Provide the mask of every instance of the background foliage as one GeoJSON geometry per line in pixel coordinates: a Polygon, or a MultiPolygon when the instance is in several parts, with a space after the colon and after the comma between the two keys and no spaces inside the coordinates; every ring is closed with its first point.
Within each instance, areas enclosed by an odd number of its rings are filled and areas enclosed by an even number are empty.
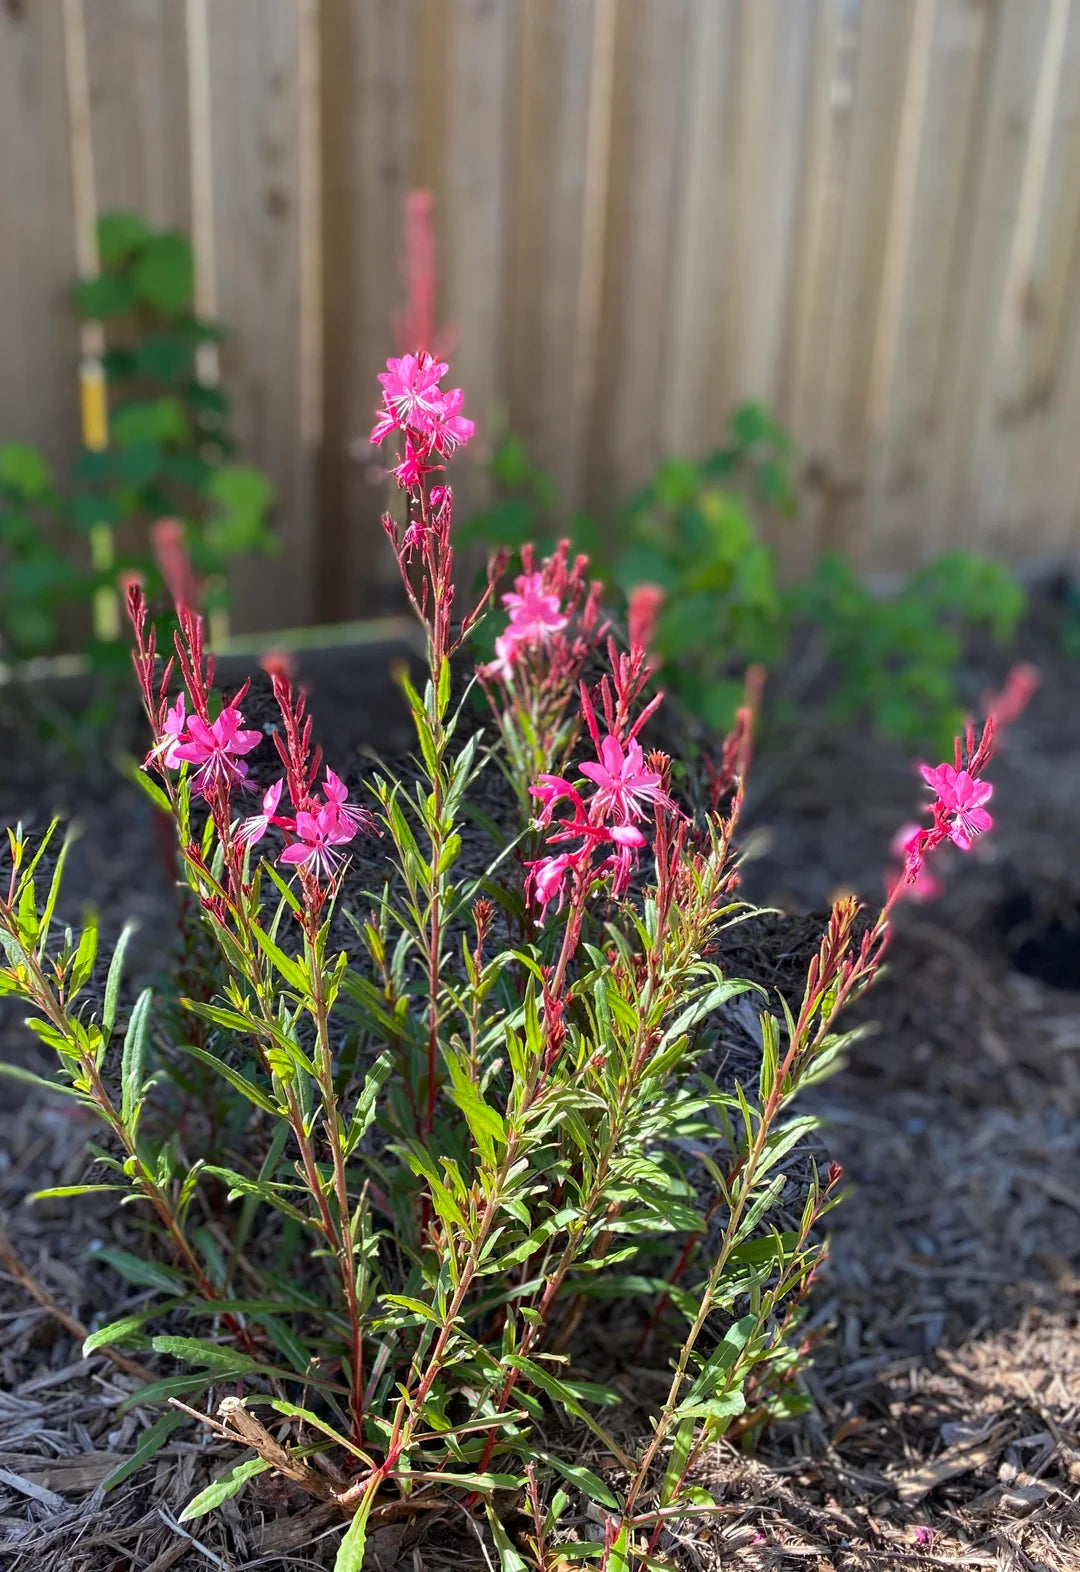
{"type": "Polygon", "coordinates": [[[109,343],[103,362],[109,397],[109,441],[99,452],[85,446],[65,484],[56,480],[39,450],[21,441],[0,445],[0,657],[13,662],[55,653],[77,639],[98,666],[127,661],[126,644],[96,637],[88,630],[86,610],[97,590],[113,587],[120,572],[138,573],[152,598],[162,585],[148,540],[148,526],[165,516],[183,521],[192,565],[204,581],[209,609],[226,603],[226,567],[235,558],[272,547],[267,517],[274,495],[269,481],[258,469],[235,462],[227,395],[207,365],[205,347],[221,342],[224,330],[194,314],[192,253],[183,235],[153,229],[135,213],[112,213],[99,221],[100,276],[77,284],[73,298],[82,319],[104,322],[109,343]],[[114,533],[115,561],[94,568],[89,544],[90,533],[104,524],[114,533]]]}
{"type": "MultiPolygon", "coordinates": [[[[796,447],[765,407],[750,402],[734,410],[722,446],[701,460],[667,457],[644,487],[608,522],[580,514],[567,525],[558,516],[554,484],[530,460],[519,438],[507,436],[490,464],[497,494],[491,506],[470,520],[463,533],[475,540],[519,546],[530,538],[548,547],[563,532],[592,557],[600,575],[624,595],[638,583],[656,583],[667,594],[654,645],[663,659],[663,685],[693,717],[712,729],[728,727],[743,693],[743,672],[752,661],[772,666],[799,651],[799,665],[834,720],[847,725],[868,718],[880,734],[910,749],[946,749],[967,710],[960,693],[960,669],[968,640],[979,631],[1007,643],[1025,606],[1023,590],[1006,566],[971,552],[946,553],[884,594],[874,592],[840,553],[826,554],[805,579],[790,586],[780,582],[776,554],[765,539],[765,524],[797,516],[796,447]]],[[[773,718],[790,724],[807,695],[787,690],[773,704],[773,718]]]]}

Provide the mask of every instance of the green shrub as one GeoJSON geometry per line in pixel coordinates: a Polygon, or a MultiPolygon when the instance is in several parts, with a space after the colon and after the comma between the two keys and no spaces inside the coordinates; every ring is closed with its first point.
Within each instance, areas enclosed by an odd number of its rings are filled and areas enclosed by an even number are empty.
{"type": "Polygon", "coordinates": [[[116,657],[115,641],[88,634],[89,607],[97,593],[113,589],[122,573],[138,574],[152,597],[161,586],[148,535],[149,526],[165,516],[182,520],[192,566],[204,582],[208,610],[225,604],[227,564],[238,556],[268,549],[273,541],[266,524],[274,490],[260,470],[235,462],[224,388],[198,373],[199,348],[221,340],[222,329],[194,314],[192,253],[183,235],[152,230],[136,213],[113,213],[99,221],[100,276],[77,284],[73,298],[82,317],[104,323],[109,345],[102,360],[110,405],[108,443],[99,450],[84,446],[66,486],[56,483],[42,455],[27,443],[0,444],[0,658],[15,662],[55,653],[77,637],[98,666],[116,657]],[[112,536],[104,561],[90,544],[103,528],[112,536]]]}
{"type": "MultiPolygon", "coordinates": [[[[638,583],[655,583],[667,595],[654,644],[663,661],[663,685],[693,718],[714,729],[729,727],[743,691],[743,672],[753,662],[778,666],[799,638],[813,637],[825,669],[819,695],[829,713],[844,724],[869,719],[880,735],[915,750],[945,747],[963,719],[958,680],[966,646],[977,629],[1006,643],[1024,609],[1023,591],[1006,567],[970,552],[953,552],[920,569],[891,591],[875,594],[841,555],[823,556],[807,578],[791,587],[781,583],[775,553],[760,533],[762,519],[792,519],[797,511],[796,450],[789,436],[759,404],[746,404],[733,412],[723,446],[701,461],[668,456],[645,486],[606,523],[579,514],[567,527],[557,516],[556,490],[549,478],[533,466],[519,438],[508,436],[499,446],[490,465],[497,493],[491,506],[466,524],[465,538],[517,547],[530,538],[549,546],[562,533],[591,555],[602,575],[624,595],[638,583]]],[[[789,724],[806,702],[780,701],[779,717],[789,724]]]]}

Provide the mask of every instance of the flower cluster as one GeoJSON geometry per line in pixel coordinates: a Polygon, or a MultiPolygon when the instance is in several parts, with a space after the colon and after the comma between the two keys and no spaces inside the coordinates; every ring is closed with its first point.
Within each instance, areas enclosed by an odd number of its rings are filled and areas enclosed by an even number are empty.
{"type": "Polygon", "coordinates": [[[904,858],[901,872],[890,880],[891,900],[905,896],[924,901],[934,899],[941,891],[940,881],[926,868],[927,857],[947,841],[968,852],[978,837],[992,828],[992,818],[985,806],[993,794],[993,786],[981,776],[994,750],[995,723],[993,717],[987,719],[977,746],[972,725],[968,725],[963,745],[957,738],[954,763],[919,767],[923,778],[935,796],[931,805],[932,823],[927,827],[911,824],[902,826],[892,843],[893,854],[904,858]]]}
{"type": "Polygon", "coordinates": [[[583,685],[581,692],[581,709],[597,752],[597,760],[580,765],[580,772],[595,788],[587,800],[580,789],[563,776],[542,773],[530,790],[542,805],[535,824],[549,830],[548,845],[578,845],[528,863],[527,892],[543,913],[553,899],[561,906],[568,880],[575,876],[611,878],[612,894],[619,898],[627,890],[639,850],[647,844],[640,822],[659,808],[675,811],[675,805],[665,788],[666,755],[652,755],[646,759],[637,734],[654,707],[650,705],[630,728],[623,742],[614,724],[615,707],[606,677],[601,687],[609,730],[602,739],[592,703],[583,685]],[[593,854],[601,845],[612,848],[602,863],[593,868],[593,854]],[[570,817],[554,819],[554,809],[562,802],[569,804],[570,817]]]}
{"type": "Polygon", "coordinates": [[[373,815],[348,801],[348,788],[335,772],[326,766],[321,791],[315,786],[322,755],[312,744],[310,718],[306,716],[304,695],[293,688],[289,676],[275,664],[271,680],[284,727],[273,735],[286,774],[264,790],[259,813],[245,817],[234,830],[230,798],[236,788],[255,792],[246,758],[264,738],[260,730],[244,727],[241,706],[248,684],[211,720],[209,701],[214,662],[203,657],[201,619],[184,604],[177,605],[180,626],[175,638],[176,661],[169,661],[160,677],[155,672],[156,651],[153,630],[148,630],[143,592],[135,585],[129,593],[129,608],[136,635],[135,665],[156,739],[143,765],[163,773],[189,765],[191,791],[206,801],[225,845],[243,849],[255,845],[273,825],[284,833],[285,845],[278,860],[327,882],[340,870],[342,850],[359,832],[375,830],[373,815]],[[177,662],[185,685],[170,704],[166,695],[177,662]],[[280,811],[283,788],[287,785],[294,812],[290,815],[280,811]]]}
{"type": "Polygon", "coordinates": [[[317,876],[329,880],[338,872],[343,856],[341,848],[353,840],[359,830],[374,831],[373,816],[349,801],[347,788],[334,771],[327,767],[321,796],[309,792],[293,817],[278,813],[284,781],[281,777],[267,789],[262,799],[261,812],[243,820],[236,834],[243,845],[255,845],[272,825],[284,831],[287,842],[278,862],[306,868],[317,876]]]}
{"type": "Polygon", "coordinates": [[[472,438],[476,424],[461,413],[465,395],[460,388],[440,389],[439,383],[448,370],[447,363],[435,360],[427,351],[387,359],[387,370],[378,376],[383,389],[383,400],[369,439],[376,446],[394,431],[402,432],[403,441],[402,454],[393,472],[400,488],[411,488],[420,484],[424,476],[441,466],[428,462],[435,453],[446,459],[472,438]]]}
{"type": "Polygon", "coordinates": [[[479,670],[484,680],[496,679],[504,688],[527,689],[539,682],[568,693],[575,692],[585,658],[603,639],[608,627],[599,620],[600,584],[587,578],[588,558],[583,555],[570,556],[570,540],[562,539],[552,554],[538,562],[530,544],[522,549],[523,572],[514,580],[514,588],[500,597],[511,617],[508,625],[495,641],[495,659],[479,670]]]}

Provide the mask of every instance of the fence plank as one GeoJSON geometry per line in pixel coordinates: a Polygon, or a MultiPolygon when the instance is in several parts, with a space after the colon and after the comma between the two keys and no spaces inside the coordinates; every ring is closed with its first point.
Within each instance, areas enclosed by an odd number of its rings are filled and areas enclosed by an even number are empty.
{"type": "Polygon", "coordinates": [[[314,458],[300,441],[300,326],[298,9],[294,0],[233,0],[229,7],[209,6],[209,24],[217,301],[230,334],[222,355],[223,375],[233,402],[235,428],[244,455],[267,470],[277,489],[276,526],[282,549],[275,559],[240,565],[236,574],[237,626],[270,628],[302,622],[314,615],[314,458]]]}
{"type": "Polygon", "coordinates": [[[0,208],[4,234],[0,250],[0,294],[6,305],[0,316],[0,441],[17,438],[39,445],[62,476],[77,442],[77,323],[69,297],[76,266],[66,103],[64,40],[60,5],[17,7],[0,6],[0,208]]]}
{"type": "Polygon", "coordinates": [[[188,230],[190,197],[186,129],[186,65],[184,8],[174,0],[93,0],[85,7],[87,52],[92,113],[92,140],[99,211],[136,210],[156,225],[188,230]]]}
{"type": "Polygon", "coordinates": [[[681,167],[685,121],[683,110],[690,51],[689,9],[686,0],[623,0],[618,8],[611,138],[612,160],[608,204],[598,372],[591,423],[593,461],[588,488],[592,501],[608,508],[612,499],[639,484],[660,456],[661,402],[657,392],[665,386],[668,307],[674,274],[675,171],[681,167]]]}
{"type": "Polygon", "coordinates": [[[828,347],[819,370],[827,422],[822,459],[829,487],[820,523],[820,545],[860,553],[865,547],[866,479],[871,437],[867,404],[873,377],[876,315],[881,299],[901,121],[915,13],[912,4],[897,5],[894,0],[863,0],[860,11],[850,146],[835,263],[834,296],[828,347]]]}
{"type": "Polygon", "coordinates": [[[365,445],[380,391],[375,378],[386,357],[395,351],[394,322],[404,303],[402,228],[404,196],[418,179],[419,103],[424,102],[419,66],[421,10],[412,0],[323,0],[324,219],[325,395],[326,443],[321,496],[319,578],[321,611],[332,619],[361,615],[383,606],[398,580],[379,522],[386,500],[385,480],[378,456],[365,445]]]}
{"type": "Polygon", "coordinates": [[[954,259],[967,248],[965,182],[978,132],[979,92],[985,73],[988,27],[986,7],[972,7],[968,0],[938,0],[919,136],[919,147],[896,335],[884,427],[878,439],[867,518],[873,533],[872,551],[875,565],[884,570],[913,567],[929,547],[935,527],[930,515],[933,476],[949,418],[941,369],[953,338],[956,313],[950,289],[954,259]]]}
{"type": "Polygon", "coordinates": [[[950,306],[957,314],[957,335],[944,366],[943,404],[949,421],[928,514],[936,532],[932,548],[993,538],[995,520],[978,517],[981,465],[995,463],[987,433],[992,421],[992,368],[998,345],[1013,236],[1020,212],[1032,111],[1050,14],[1050,0],[1001,0],[995,12],[981,99],[983,119],[972,145],[969,197],[965,204],[963,242],[957,254],[950,306]]]}
{"type": "Polygon", "coordinates": [[[578,469],[579,414],[571,397],[574,362],[581,325],[579,319],[589,167],[590,92],[598,8],[593,0],[524,0],[518,45],[516,137],[508,271],[506,367],[509,429],[530,434],[530,456],[556,479],[564,504],[572,505],[578,469]]]}
{"type": "Polygon", "coordinates": [[[981,449],[972,512],[990,545],[1013,554],[1033,537],[1052,541],[1056,517],[1066,516],[1075,476],[1075,457],[1065,468],[1046,460],[1058,411],[1064,354],[1072,341],[1078,297],[1072,285],[1080,220],[1080,7],[1067,0],[1052,0],[1044,33],[1022,179],[990,375],[978,441],[981,449]]]}
{"type": "Polygon", "coordinates": [[[516,60],[515,38],[519,19],[518,0],[445,0],[447,39],[444,66],[445,116],[440,166],[436,183],[446,319],[455,337],[453,380],[467,389],[467,410],[477,422],[477,439],[470,451],[470,467],[459,465],[454,484],[459,515],[465,513],[486,495],[485,477],[479,471],[505,410],[506,287],[511,159],[513,147],[512,118],[516,60]]]}

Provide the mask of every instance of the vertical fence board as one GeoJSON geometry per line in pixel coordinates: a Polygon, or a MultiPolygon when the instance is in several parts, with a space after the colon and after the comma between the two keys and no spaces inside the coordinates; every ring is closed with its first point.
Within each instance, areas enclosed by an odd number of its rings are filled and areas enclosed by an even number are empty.
{"type": "Polygon", "coordinates": [[[667,310],[673,278],[673,236],[677,183],[672,174],[681,167],[686,73],[689,65],[688,30],[689,10],[685,0],[626,0],[618,7],[611,144],[613,161],[609,189],[598,371],[591,422],[593,463],[588,485],[592,500],[607,509],[612,499],[639,484],[660,455],[661,403],[658,392],[664,386],[668,345],[667,310]]]}
{"type": "Polygon", "coordinates": [[[578,419],[571,388],[577,339],[588,179],[590,91],[597,9],[594,0],[523,0],[518,48],[517,116],[508,267],[506,371],[508,390],[507,420],[512,431],[529,433],[530,456],[556,479],[563,502],[571,505],[576,472],[578,419]]]}
{"type": "Polygon", "coordinates": [[[186,129],[186,67],[184,7],[175,0],[90,0],[85,9],[94,163],[99,211],[136,210],[156,225],[188,230],[190,197],[186,129]]]}
{"type": "Polygon", "coordinates": [[[235,430],[244,455],[267,470],[277,489],[276,527],[282,550],[274,559],[240,565],[236,573],[237,624],[272,628],[304,622],[314,614],[314,524],[312,459],[300,440],[300,350],[298,9],[294,0],[233,0],[229,7],[209,7],[216,272],[218,309],[230,332],[222,356],[223,373],[233,404],[235,430]]]}
{"type": "Polygon", "coordinates": [[[868,514],[875,566],[886,570],[913,566],[934,526],[929,527],[932,483],[948,417],[940,368],[949,345],[956,314],[949,290],[956,251],[966,249],[964,183],[979,130],[978,103],[987,47],[988,23],[986,7],[973,7],[969,0],[937,0],[933,39],[920,126],[918,157],[890,384],[884,391],[888,403],[875,457],[868,514]]]}
{"type": "Polygon", "coordinates": [[[732,260],[738,243],[734,230],[736,168],[737,98],[731,88],[737,73],[738,18],[735,0],[695,0],[688,16],[682,172],[676,191],[665,390],[660,411],[662,441],[667,450],[696,454],[714,440],[726,416],[726,392],[738,354],[738,297],[732,285],[732,260]]]}
{"type": "Polygon", "coordinates": [[[321,497],[320,588],[322,614],[336,618],[365,614],[384,605],[398,579],[379,521],[387,498],[379,456],[366,445],[380,391],[376,375],[395,348],[394,322],[404,303],[403,206],[406,193],[418,179],[419,105],[424,102],[417,64],[421,10],[412,0],[324,0],[323,23],[324,150],[323,189],[326,447],[321,497]]]}
{"type": "MultiPolygon", "coordinates": [[[[964,206],[964,244],[958,249],[949,308],[956,311],[956,338],[943,371],[948,426],[929,514],[936,535],[927,553],[979,539],[980,523],[977,513],[980,466],[995,462],[985,435],[992,421],[992,369],[999,341],[1012,240],[1019,215],[1035,93],[1050,11],[1050,0],[998,0],[981,103],[983,118],[972,146],[969,201],[964,206]]],[[[981,520],[981,529],[990,534],[993,521],[981,520]]]]}
{"type": "Polygon", "coordinates": [[[830,488],[820,523],[820,544],[830,548],[843,548],[858,554],[865,544],[865,490],[869,443],[868,398],[873,376],[876,314],[881,300],[898,143],[914,16],[914,5],[893,0],[863,0],[860,11],[850,146],[835,263],[834,298],[828,347],[819,371],[827,421],[823,462],[830,488]]]}
{"type": "Polygon", "coordinates": [[[512,166],[518,0],[446,0],[445,117],[440,177],[437,188],[446,320],[454,336],[453,379],[467,390],[466,409],[477,422],[477,439],[470,451],[470,466],[459,466],[454,488],[460,515],[485,496],[485,478],[480,470],[498,426],[505,418],[506,270],[510,173],[512,166]]]}
{"type": "Polygon", "coordinates": [[[0,440],[19,439],[37,443],[62,476],[77,442],[77,323],[69,298],[76,265],[66,103],[64,40],[60,5],[15,8],[0,6],[0,251],[0,294],[5,304],[0,316],[0,440]]]}
{"type": "Polygon", "coordinates": [[[798,529],[787,537],[781,561],[791,577],[809,568],[815,554],[820,520],[831,495],[832,480],[823,458],[827,434],[827,412],[822,394],[823,368],[831,337],[841,214],[850,149],[856,34],[844,19],[842,0],[816,0],[809,70],[800,199],[795,231],[788,314],[778,396],[778,413],[798,439],[805,455],[807,481],[800,503],[798,529]]]}
{"type": "Polygon", "coordinates": [[[1047,460],[1065,354],[1072,339],[1078,300],[1073,278],[1080,213],[1080,7],[1067,0],[1052,0],[1043,42],[1015,227],[1009,239],[1009,260],[979,440],[980,450],[972,513],[989,544],[1013,554],[1033,536],[1047,538],[1053,512],[1065,517],[1072,476],[1047,460]]]}

